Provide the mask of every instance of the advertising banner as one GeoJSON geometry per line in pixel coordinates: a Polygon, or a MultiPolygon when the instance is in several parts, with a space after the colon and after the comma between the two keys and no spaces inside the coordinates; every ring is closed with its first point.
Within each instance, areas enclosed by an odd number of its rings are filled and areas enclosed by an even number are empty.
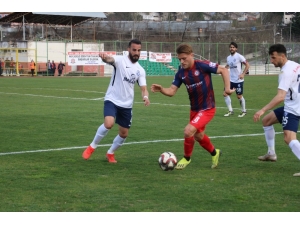
{"type": "MultiPolygon", "coordinates": [[[[106,64],[100,59],[99,54],[101,52],[88,52],[78,51],[74,51],[72,52],[68,52],[68,65],[72,66],[73,65],[102,65],[106,64]]],[[[107,53],[105,50],[105,53],[111,56],[112,55],[116,55],[116,52],[107,51],[107,53]]]]}
{"type": "Polygon", "coordinates": [[[169,63],[167,62],[172,62],[172,58],[171,53],[163,53],[149,52],[149,61],[154,62],[164,62],[169,63]]]}

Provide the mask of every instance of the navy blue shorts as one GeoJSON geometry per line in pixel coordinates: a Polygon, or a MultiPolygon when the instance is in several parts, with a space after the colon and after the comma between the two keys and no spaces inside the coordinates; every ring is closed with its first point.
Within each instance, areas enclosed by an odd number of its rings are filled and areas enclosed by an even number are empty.
{"type": "Polygon", "coordinates": [[[277,119],[282,125],[283,130],[287,130],[294,131],[296,134],[298,130],[300,116],[297,116],[295,115],[284,111],[284,107],[283,106],[274,110],[275,116],[276,114],[277,119]]]}
{"type": "Polygon", "coordinates": [[[236,83],[230,82],[230,89],[236,88],[236,94],[238,95],[242,95],[243,93],[243,86],[244,82],[236,83]]]}
{"type": "Polygon", "coordinates": [[[132,108],[123,108],[116,105],[110,101],[104,101],[104,117],[109,116],[111,116],[115,118],[116,119],[115,122],[122,127],[130,129],[129,128],[131,127],[132,117],[132,108]]]}

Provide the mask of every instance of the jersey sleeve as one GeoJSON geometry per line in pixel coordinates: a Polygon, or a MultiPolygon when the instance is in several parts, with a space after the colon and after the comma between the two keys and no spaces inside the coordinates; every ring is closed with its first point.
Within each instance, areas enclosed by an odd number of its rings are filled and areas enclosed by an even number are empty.
{"type": "Polygon", "coordinates": [[[287,92],[288,91],[290,87],[292,82],[291,78],[293,77],[291,76],[290,76],[284,71],[281,72],[283,73],[279,75],[279,82],[278,89],[279,89],[283,90],[287,92]]]}
{"type": "Polygon", "coordinates": [[[208,61],[207,61],[201,65],[201,69],[202,68],[204,72],[208,73],[212,73],[216,74],[218,69],[218,66],[220,66],[216,63],[208,61]]]}
{"type": "Polygon", "coordinates": [[[111,64],[109,63],[107,64],[111,65],[118,66],[121,61],[121,57],[123,56],[116,55],[111,56],[113,57],[115,62],[111,64]]]}
{"type": "Polygon", "coordinates": [[[174,85],[178,87],[179,88],[180,87],[182,83],[182,78],[181,80],[179,70],[175,75],[173,80],[172,83],[174,85]]]}
{"type": "Polygon", "coordinates": [[[241,63],[245,64],[247,61],[244,56],[240,54],[239,56],[241,63]]]}
{"type": "Polygon", "coordinates": [[[147,85],[146,80],[146,73],[145,71],[141,66],[139,72],[140,74],[138,76],[138,85],[141,86],[145,86],[147,85]]]}

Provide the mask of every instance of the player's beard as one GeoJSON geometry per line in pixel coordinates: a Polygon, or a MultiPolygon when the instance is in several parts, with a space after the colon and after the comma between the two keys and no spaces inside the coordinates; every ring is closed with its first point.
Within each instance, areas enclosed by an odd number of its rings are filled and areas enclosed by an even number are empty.
{"type": "Polygon", "coordinates": [[[129,52],[129,57],[132,62],[133,63],[137,62],[139,59],[139,55],[133,55],[130,53],[129,52]]]}

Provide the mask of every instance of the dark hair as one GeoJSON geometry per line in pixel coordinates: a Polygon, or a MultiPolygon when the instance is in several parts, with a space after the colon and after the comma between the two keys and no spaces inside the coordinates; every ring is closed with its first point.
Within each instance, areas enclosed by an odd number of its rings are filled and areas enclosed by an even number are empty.
{"type": "Polygon", "coordinates": [[[270,55],[274,52],[281,53],[285,55],[286,55],[286,49],[284,45],[280,44],[275,44],[269,47],[269,55],[270,55]]]}
{"type": "Polygon", "coordinates": [[[130,47],[132,43],[136,44],[141,45],[141,41],[137,39],[133,39],[129,42],[128,47],[130,47]]]}
{"type": "Polygon", "coordinates": [[[238,46],[236,42],[231,42],[229,45],[229,48],[232,44],[235,48],[238,48],[238,46]]]}
{"type": "Polygon", "coordinates": [[[176,52],[177,54],[186,53],[184,54],[189,54],[193,53],[193,51],[192,47],[188,44],[181,44],[177,47],[176,52]]]}

